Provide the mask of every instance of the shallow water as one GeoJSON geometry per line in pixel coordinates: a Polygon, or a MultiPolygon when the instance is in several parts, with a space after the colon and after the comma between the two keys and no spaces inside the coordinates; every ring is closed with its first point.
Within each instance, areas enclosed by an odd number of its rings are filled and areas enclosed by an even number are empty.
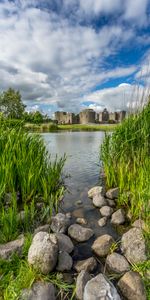
{"type": "MultiPolygon", "coordinates": [[[[85,217],[88,222],[87,226],[92,228],[94,230],[95,236],[99,236],[106,233],[110,233],[115,239],[118,237],[115,231],[108,221],[107,226],[100,228],[97,222],[100,218],[100,214],[99,209],[94,208],[92,201],[88,198],[87,193],[90,188],[98,184],[99,186],[102,182],[100,177],[100,173],[102,170],[101,163],[99,159],[100,147],[103,141],[104,136],[104,132],[69,132],[64,132],[48,133],[42,134],[47,146],[48,151],[51,153],[53,159],[57,153],[59,158],[65,154],[67,155],[67,160],[65,164],[64,172],[68,175],[71,175],[64,181],[67,185],[69,192],[65,195],[62,208],[65,212],[72,212],[74,217],[85,217]],[[81,200],[81,204],[77,203],[81,200]]],[[[82,258],[83,254],[88,257],[90,256],[90,245],[92,242],[92,238],[89,243],[83,243],[77,247],[75,256],[82,258]]]]}

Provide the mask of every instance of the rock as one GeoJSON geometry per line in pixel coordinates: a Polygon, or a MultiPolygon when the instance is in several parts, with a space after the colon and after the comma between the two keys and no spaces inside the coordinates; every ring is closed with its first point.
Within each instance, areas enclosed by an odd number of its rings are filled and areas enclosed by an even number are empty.
{"type": "Polygon", "coordinates": [[[75,269],[78,273],[84,270],[85,271],[89,272],[89,273],[94,271],[95,270],[97,266],[97,262],[95,258],[94,257],[90,257],[90,258],[80,261],[77,262],[74,266],[75,269]]]}
{"type": "Polygon", "coordinates": [[[92,246],[92,249],[96,254],[97,255],[101,257],[106,257],[109,252],[111,247],[114,242],[113,238],[110,235],[106,234],[104,235],[103,235],[97,238],[94,242],[92,246]]]}
{"type": "Polygon", "coordinates": [[[138,273],[132,271],[128,271],[130,272],[125,273],[121,279],[119,280],[118,285],[119,288],[122,294],[125,298],[125,299],[132,300],[146,300],[146,295],[144,287],[144,285],[140,276],[138,273]]]}
{"type": "Polygon", "coordinates": [[[74,247],[74,246],[71,240],[67,235],[61,233],[57,233],[55,234],[58,242],[58,245],[59,251],[64,251],[68,253],[71,253],[73,251],[74,247]]]}
{"type": "Polygon", "coordinates": [[[64,282],[68,284],[73,284],[74,283],[74,279],[72,274],[70,273],[62,273],[63,278],[62,276],[64,282]]]}
{"type": "Polygon", "coordinates": [[[57,271],[64,272],[62,271],[67,271],[71,270],[73,263],[71,256],[66,252],[64,251],[60,251],[59,254],[58,258],[58,262],[57,267],[56,266],[57,271]]]}
{"type": "Polygon", "coordinates": [[[69,219],[73,218],[72,217],[72,216],[71,212],[67,212],[69,213],[66,213],[66,217],[69,219]]]}
{"type": "Polygon", "coordinates": [[[77,278],[76,285],[76,298],[79,300],[83,300],[83,295],[85,286],[87,283],[91,278],[90,274],[88,272],[83,270],[83,271],[80,272],[77,278]]]}
{"type": "Polygon", "coordinates": [[[121,241],[121,249],[124,255],[131,264],[135,263],[139,263],[145,261],[146,261],[147,257],[146,256],[146,249],[145,242],[143,237],[142,230],[138,228],[132,228],[127,232],[123,234],[121,241]]]}
{"type": "Polygon", "coordinates": [[[74,203],[77,205],[81,205],[83,202],[80,200],[78,200],[74,203]]]}
{"type": "Polygon", "coordinates": [[[124,223],[125,221],[125,217],[124,213],[122,209],[118,209],[117,211],[113,213],[111,219],[111,223],[115,225],[120,225],[124,223]]]}
{"type": "Polygon", "coordinates": [[[89,240],[94,234],[93,230],[92,229],[83,227],[77,224],[75,224],[71,225],[68,229],[68,233],[70,237],[79,242],[83,242],[89,240]]]}
{"type": "Polygon", "coordinates": [[[106,200],[104,197],[105,196],[99,195],[98,194],[94,196],[93,199],[93,205],[99,208],[100,208],[107,205],[107,201],[106,200]]]}
{"type": "Polygon", "coordinates": [[[116,289],[112,283],[102,274],[98,274],[98,275],[89,281],[87,283],[84,290],[83,300],[121,300],[121,299],[116,289]]]}
{"type": "Polygon", "coordinates": [[[34,237],[31,245],[29,249],[28,256],[28,263],[36,268],[41,272],[46,275],[54,269],[56,265],[58,254],[58,246],[56,236],[53,234],[49,234],[45,232],[38,232],[34,237]]]}
{"type": "Polygon", "coordinates": [[[103,217],[99,219],[98,224],[101,228],[102,227],[106,225],[107,221],[107,217],[103,217]]]}
{"type": "Polygon", "coordinates": [[[69,218],[64,214],[60,213],[59,212],[56,216],[52,217],[51,222],[51,230],[55,233],[64,233],[68,230],[67,229],[70,224],[70,218],[69,218]]]}
{"type": "Polygon", "coordinates": [[[81,209],[75,209],[72,213],[73,217],[78,218],[84,218],[84,213],[83,209],[79,208],[81,209]]]}
{"type": "Polygon", "coordinates": [[[107,206],[103,206],[100,210],[101,215],[104,217],[110,217],[112,215],[113,211],[113,209],[111,207],[107,206]]]}
{"type": "Polygon", "coordinates": [[[106,199],[107,201],[108,206],[113,207],[117,206],[116,205],[115,201],[110,199],[106,199]]]}
{"type": "Polygon", "coordinates": [[[145,230],[146,229],[146,225],[144,221],[140,219],[137,219],[132,225],[132,227],[141,228],[139,229],[145,230]]]}
{"type": "Polygon", "coordinates": [[[119,273],[124,273],[130,270],[130,267],[128,262],[125,258],[125,257],[119,254],[114,252],[114,253],[111,254],[107,256],[106,261],[106,265],[109,270],[115,273],[121,274],[119,273]]]}
{"type": "Polygon", "coordinates": [[[79,224],[84,225],[88,224],[87,223],[87,220],[84,218],[77,218],[76,222],[79,224]]]}
{"type": "Polygon", "coordinates": [[[102,195],[103,197],[104,193],[104,187],[100,186],[96,186],[92,188],[88,191],[88,197],[91,198],[92,198],[96,195],[102,195]]]}
{"type": "Polygon", "coordinates": [[[114,199],[118,198],[119,194],[119,188],[111,188],[113,189],[109,189],[106,193],[106,197],[113,200],[114,199]]]}
{"type": "Polygon", "coordinates": [[[53,285],[53,284],[46,282],[37,282],[33,284],[32,288],[23,290],[21,295],[19,299],[20,300],[56,300],[55,293],[55,289],[53,285]]]}
{"type": "Polygon", "coordinates": [[[14,253],[18,253],[16,254],[21,255],[22,251],[22,250],[24,243],[25,240],[23,235],[21,235],[20,238],[19,238],[15,240],[4,244],[0,244],[0,258],[3,259],[9,259],[14,253]]]}
{"type": "Polygon", "coordinates": [[[49,224],[45,224],[47,225],[40,226],[35,229],[34,234],[34,235],[38,233],[39,232],[45,232],[50,233],[50,225],[49,224]]]}

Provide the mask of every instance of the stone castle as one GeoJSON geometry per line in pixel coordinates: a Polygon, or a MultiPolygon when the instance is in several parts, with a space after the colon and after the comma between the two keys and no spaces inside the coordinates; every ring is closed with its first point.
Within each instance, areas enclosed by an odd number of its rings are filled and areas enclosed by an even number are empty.
{"type": "Polygon", "coordinates": [[[66,112],[60,111],[55,112],[55,119],[58,124],[81,124],[98,123],[100,124],[105,123],[103,124],[112,123],[118,123],[122,121],[125,117],[126,115],[126,111],[114,112],[107,112],[109,111],[105,108],[102,112],[98,113],[97,113],[92,109],[86,109],[82,111],[78,114],[76,115],[73,113],[66,112]]]}

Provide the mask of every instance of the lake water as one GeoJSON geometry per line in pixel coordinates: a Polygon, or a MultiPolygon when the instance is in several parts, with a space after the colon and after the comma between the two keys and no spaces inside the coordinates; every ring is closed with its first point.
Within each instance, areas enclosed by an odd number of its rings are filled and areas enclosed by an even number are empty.
{"type": "MultiPolygon", "coordinates": [[[[99,157],[100,151],[100,147],[103,141],[104,137],[104,132],[78,132],[64,131],[62,132],[50,133],[46,133],[42,134],[47,146],[48,151],[50,152],[53,160],[56,155],[61,158],[65,153],[67,156],[67,158],[64,169],[64,174],[70,175],[65,181],[66,186],[67,184],[68,191],[65,195],[61,209],[62,212],[71,212],[75,222],[76,217],[84,217],[88,222],[87,226],[94,230],[95,236],[99,236],[107,233],[112,235],[116,240],[119,236],[111,225],[109,220],[107,223],[107,226],[99,227],[98,222],[101,216],[100,215],[99,209],[94,207],[91,200],[87,195],[89,189],[95,185],[102,185],[102,180],[100,177],[100,173],[102,169],[101,163],[99,157]]],[[[88,257],[92,255],[91,249],[91,245],[95,237],[92,237],[88,242],[82,243],[77,244],[75,248],[74,255],[74,260],[82,259],[88,257]]]]}
{"type": "Polygon", "coordinates": [[[83,194],[91,187],[99,182],[100,164],[99,156],[100,146],[102,143],[104,136],[104,132],[58,132],[56,133],[49,133],[43,134],[47,147],[53,158],[54,158],[56,154],[60,157],[66,154],[67,158],[64,169],[64,173],[70,177],[64,181],[66,182],[70,194],[66,195],[66,199],[73,201],[68,201],[66,200],[68,208],[75,204],[74,201],[80,200],[85,202],[85,198],[83,194]]]}

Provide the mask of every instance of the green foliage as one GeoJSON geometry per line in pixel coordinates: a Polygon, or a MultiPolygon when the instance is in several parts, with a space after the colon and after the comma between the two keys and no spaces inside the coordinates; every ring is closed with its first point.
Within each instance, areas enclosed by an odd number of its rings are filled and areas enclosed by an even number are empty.
{"type": "Polygon", "coordinates": [[[23,112],[24,114],[25,106],[22,102],[21,97],[21,93],[20,95],[19,91],[15,91],[14,89],[10,88],[7,91],[3,92],[0,96],[0,111],[4,113],[5,116],[14,119],[18,119],[22,118],[23,112]]]}
{"type": "Polygon", "coordinates": [[[64,163],[64,159],[56,160],[52,163],[43,140],[40,136],[26,133],[20,129],[19,130],[13,129],[9,129],[5,130],[0,130],[0,167],[1,171],[0,176],[0,198],[2,199],[6,193],[19,193],[20,201],[23,202],[28,202],[35,198],[40,198],[46,202],[60,190],[61,192],[62,181],[61,176],[62,170],[64,163]]]}
{"type": "Polygon", "coordinates": [[[112,135],[106,135],[102,148],[101,155],[107,180],[107,187],[119,186],[122,193],[119,200],[121,205],[123,205],[127,208],[129,208],[134,218],[141,216],[145,219],[149,220],[148,219],[149,212],[150,208],[148,202],[150,198],[150,187],[149,183],[150,165],[150,102],[143,109],[142,111],[130,116],[119,126],[117,128],[112,135]]]}

